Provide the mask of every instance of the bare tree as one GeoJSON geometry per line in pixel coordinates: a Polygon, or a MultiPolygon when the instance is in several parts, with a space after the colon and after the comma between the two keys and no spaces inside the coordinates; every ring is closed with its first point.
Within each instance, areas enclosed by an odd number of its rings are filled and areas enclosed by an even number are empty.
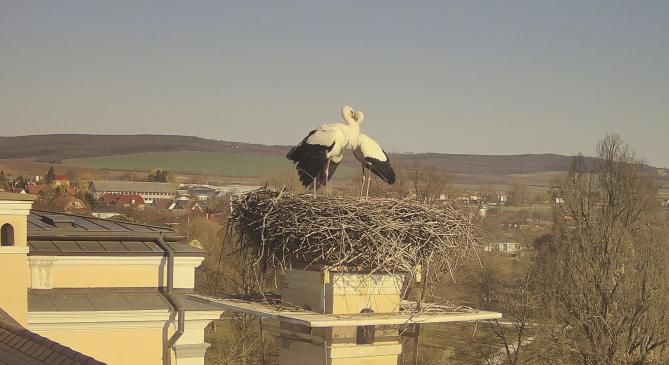
{"type": "Polygon", "coordinates": [[[510,194],[509,199],[509,204],[516,206],[521,206],[525,205],[528,200],[528,191],[527,186],[520,184],[512,184],[509,194],[510,194]]]}
{"type": "Polygon", "coordinates": [[[409,190],[417,196],[415,198],[428,204],[433,203],[439,199],[441,195],[449,192],[449,184],[451,180],[451,176],[443,169],[419,165],[412,165],[408,166],[401,166],[399,170],[399,178],[404,180],[409,190]]]}
{"type": "MultiPolygon", "coordinates": [[[[200,218],[193,222],[193,237],[202,241],[206,250],[205,260],[196,273],[196,291],[209,295],[257,295],[260,291],[269,294],[273,288],[273,272],[264,273],[249,264],[249,260],[244,258],[235,245],[235,238],[232,231],[228,230],[227,220],[221,224],[200,218]]],[[[222,319],[217,321],[205,332],[206,340],[212,344],[206,355],[206,364],[227,365],[259,365],[272,364],[273,362],[263,360],[267,357],[277,355],[272,336],[263,336],[263,325],[261,319],[252,315],[229,313],[222,319]]]]}
{"type": "Polygon", "coordinates": [[[286,188],[290,191],[295,192],[300,192],[304,191],[304,190],[299,179],[299,177],[294,168],[289,168],[283,169],[274,173],[267,178],[266,183],[269,187],[270,186],[277,188],[286,188]]]}
{"type": "MultiPolygon", "coordinates": [[[[657,188],[652,180],[644,171],[643,165],[617,135],[608,135],[597,146],[598,160],[593,166],[587,166],[582,156],[576,157],[567,177],[558,190],[564,201],[556,215],[551,239],[540,247],[537,263],[537,270],[541,276],[540,294],[545,308],[544,334],[555,341],[554,353],[567,363],[594,364],[665,364],[668,360],[664,353],[668,332],[667,320],[668,310],[666,259],[667,255],[666,228],[655,203],[657,188]]],[[[550,363],[559,363],[555,358],[550,363]]]]}
{"type": "Polygon", "coordinates": [[[478,307],[503,313],[503,319],[487,321],[484,325],[489,335],[481,336],[477,339],[478,347],[473,347],[468,351],[462,352],[461,356],[469,356],[469,363],[474,361],[489,365],[516,365],[525,363],[531,355],[527,353],[526,346],[532,342],[538,308],[538,302],[534,292],[535,280],[530,259],[517,259],[512,267],[504,267],[505,257],[496,255],[485,255],[480,258],[481,262],[478,272],[478,307]]]}

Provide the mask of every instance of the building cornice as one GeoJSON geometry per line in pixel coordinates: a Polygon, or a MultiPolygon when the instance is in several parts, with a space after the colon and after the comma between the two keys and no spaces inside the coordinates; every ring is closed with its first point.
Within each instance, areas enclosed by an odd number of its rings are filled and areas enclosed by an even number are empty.
{"type": "Polygon", "coordinates": [[[154,240],[162,237],[166,241],[171,242],[182,241],[187,237],[168,232],[139,232],[99,231],[81,231],[69,229],[50,229],[48,230],[28,230],[28,238],[36,240],[114,240],[114,241],[131,239],[140,240],[154,240]]]}
{"type": "Polygon", "coordinates": [[[210,343],[201,343],[199,344],[177,344],[174,346],[175,354],[178,359],[193,358],[202,358],[205,356],[206,350],[210,347],[210,343]]]}
{"type": "MultiPolygon", "coordinates": [[[[29,264],[35,264],[44,262],[48,262],[53,266],[69,266],[92,265],[141,265],[156,266],[161,265],[166,258],[163,256],[28,256],[29,264]]],[[[175,256],[175,267],[196,267],[200,265],[205,257],[191,256],[175,256]]]]}
{"type": "Polygon", "coordinates": [[[0,199],[1,205],[0,211],[0,215],[22,215],[26,216],[29,215],[32,205],[33,201],[26,201],[6,200],[0,199]]]}
{"type": "Polygon", "coordinates": [[[32,194],[24,194],[14,193],[4,192],[0,192],[0,201],[25,202],[31,202],[37,199],[37,196],[32,194]]]}
{"type": "Polygon", "coordinates": [[[29,250],[28,246],[0,246],[0,254],[18,254],[25,255],[27,254],[29,250]]]}
{"type": "Polygon", "coordinates": [[[170,315],[170,311],[166,309],[158,310],[107,311],[105,311],[34,312],[28,312],[28,328],[33,331],[42,331],[72,329],[79,329],[83,330],[111,328],[156,328],[163,327],[170,315]]]}
{"type": "MultiPolygon", "coordinates": [[[[28,312],[28,329],[35,331],[74,330],[111,329],[156,328],[162,328],[170,318],[170,312],[167,308],[157,310],[134,310],[112,311],[70,311],[28,312]]],[[[187,322],[204,321],[200,324],[203,328],[211,320],[219,319],[224,310],[215,311],[186,311],[185,317],[187,322]]]]}

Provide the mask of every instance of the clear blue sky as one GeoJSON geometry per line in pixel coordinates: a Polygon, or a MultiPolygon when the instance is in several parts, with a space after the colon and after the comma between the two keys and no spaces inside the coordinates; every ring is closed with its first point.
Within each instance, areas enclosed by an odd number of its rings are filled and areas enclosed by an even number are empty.
{"type": "Polygon", "coordinates": [[[608,132],[616,132],[653,165],[669,166],[669,1],[463,1],[459,2],[323,1],[258,2],[250,1],[1,1],[0,6],[0,135],[59,133],[155,133],[195,135],[209,138],[273,144],[294,144],[319,123],[339,120],[339,108],[347,103],[366,112],[364,130],[382,143],[387,150],[401,151],[494,154],[537,153],[592,154],[597,141],[608,132]]]}

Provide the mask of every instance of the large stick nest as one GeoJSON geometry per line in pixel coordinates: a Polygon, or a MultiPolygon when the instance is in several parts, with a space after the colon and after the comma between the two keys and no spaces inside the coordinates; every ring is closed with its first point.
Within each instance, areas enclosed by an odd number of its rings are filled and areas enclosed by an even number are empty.
{"type": "Polygon", "coordinates": [[[376,198],[364,200],[354,197],[336,198],[303,194],[297,195],[284,191],[278,191],[262,188],[247,194],[232,204],[231,229],[238,235],[239,250],[247,253],[254,261],[254,265],[286,269],[297,265],[301,267],[322,266],[331,268],[350,267],[369,272],[413,272],[419,264],[431,263],[434,269],[452,270],[460,258],[474,251],[480,238],[469,217],[449,205],[429,206],[410,199],[382,199],[376,198]]]}

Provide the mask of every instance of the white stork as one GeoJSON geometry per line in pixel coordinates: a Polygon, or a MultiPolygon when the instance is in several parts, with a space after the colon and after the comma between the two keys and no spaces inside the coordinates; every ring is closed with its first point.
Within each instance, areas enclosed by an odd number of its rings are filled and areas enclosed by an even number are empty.
{"type": "Polygon", "coordinates": [[[367,135],[360,133],[358,140],[358,144],[354,151],[355,158],[362,164],[362,177],[361,196],[365,183],[365,169],[369,169],[370,172],[367,178],[367,197],[371,180],[371,174],[372,172],[388,184],[393,184],[396,179],[395,173],[390,163],[388,156],[378,143],[367,135]]]}
{"type": "Polygon", "coordinates": [[[326,186],[327,182],[333,175],[344,155],[344,150],[348,148],[355,149],[358,145],[358,138],[360,134],[360,125],[364,118],[364,114],[345,105],[342,109],[342,115],[346,124],[338,123],[325,124],[312,131],[296,146],[290,150],[287,156],[296,166],[301,183],[305,188],[313,184],[314,191],[322,186],[326,186]]]}

